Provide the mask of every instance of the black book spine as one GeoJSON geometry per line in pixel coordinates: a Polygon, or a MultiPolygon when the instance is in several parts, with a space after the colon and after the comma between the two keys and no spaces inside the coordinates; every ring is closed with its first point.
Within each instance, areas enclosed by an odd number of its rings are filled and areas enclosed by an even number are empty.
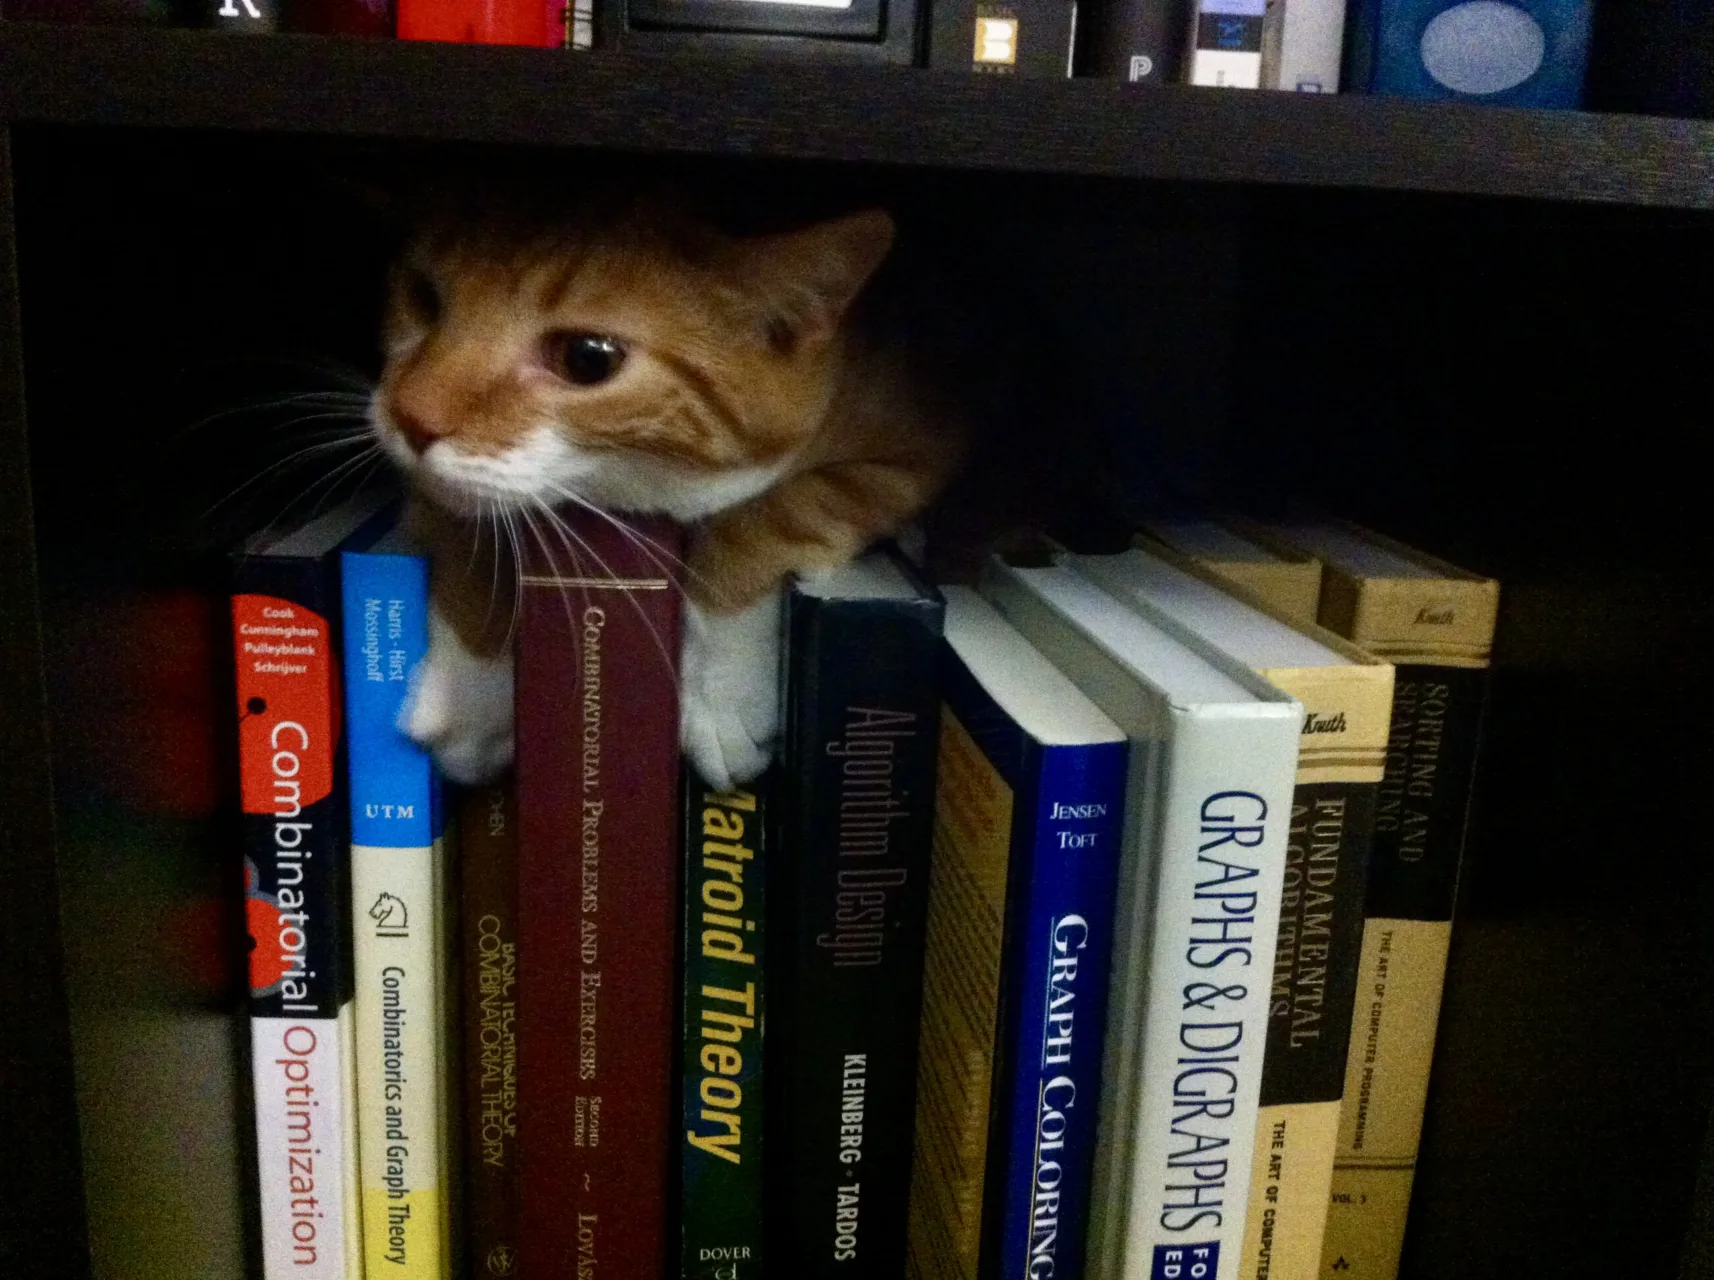
{"type": "Polygon", "coordinates": [[[1435,1037],[1488,681],[1486,669],[1397,663],[1384,779],[1379,783],[1361,961],[1327,1225],[1322,1247],[1323,1269],[1347,1270],[1352,1275],[1397,1275],[1404,1236],[1435,1037]]]}
{"type": "Polygon", "coordinates": [[[1426,921],[1452,921],[1489,678],[1487,669],[1403,664],[1397,666],[1391,731],[1384,777],[1379,790],[1368,892],[1369,917],[1426,921]]]}
{"type": "Polygon", "coordinates": [[[764,885],[772,844],[768,829],[773,810],[771,773],[747,788],[721,794],[708,789],[694,770],[686,770],[684,802],[682,1069],[682,1135],[680,1141],[680,1280],[750,1280],[764,1269],[763,1227],[764,1030],[771,1015],[767,985],[768,916],[764,885]]]}
{"type": "Polygon", "coordinates": [[[1088,37],[1087,54],[1081,61],[1078,72],[1152,86],[1179,83],[1183,81],[1190,33],[1190,17],[1195,0],[1096,0],[1086,15],[1088,37]]]}
{"type": "Polygon", "coordinates": [[[1298,784],[1294,791],[1279,936],[1260,1093],[1261,1106],[1338,1101],[1342,1096],[1358,975],[1366,889],[1375,822],[1377,783],[1343,781],[1298,784]]]}
{"type": "Polygon", "coordinates": [[[795,595],[790,605],[785,810],[776,869],[780,874],[773,953],[778,1106],[770,1126],[780,1248],[777,1273],[798,1279],[894,1280],[904,1272],[915,1111],[916,1068],[939,721],[937,655],[943,608],[937,600],[837,600],[795,595]]]}
{"type": "Polygon", "coordinates": [[[1077,29],[1077,6],[1070,0],[948,0],[930,7],[929,65],[936,68],[992,74],[1018,74],[1035,78],[1065,78],[1071,74],[1074,37],[1077,29]]]}

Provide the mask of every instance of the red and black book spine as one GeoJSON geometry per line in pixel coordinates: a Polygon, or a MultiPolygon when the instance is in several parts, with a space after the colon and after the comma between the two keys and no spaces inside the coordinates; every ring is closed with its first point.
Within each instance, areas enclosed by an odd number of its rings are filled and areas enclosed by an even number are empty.
{"type": "Polygon", "coordinates": [[[662,567],[677,552],[678,534],[663,522],[635,521],[631,538],[600,515],[566,514],[578,550],[536,548],[524,563],[516,651],[516,734],[519,872],[518,999],[520,1205],[520,1274],[531,1277],[660,1280],[668,1261],[669,1160],[676,1144],[675,1061],[679,853],[679,767],[676,662],[680,630],[679,594],[662,567]]]}
{"type": "Polygon", "coordinates": [[[783,809],[770,885],[770,1114],[765,1120],[778,1245],[769,1255],[768,1271],[797,1280],[895,1280],[905,1274],[907,1203],[912,1167],[917,1067],[939,722],[938,651],[945,604],[893,559],[894,595],[843,585],[865,562],[793,593],[789,605],[783,809]]]}
{"type": "Polygon", "coordinates": [[[460,971],[462,1034],[465,1230],[468,1275],[473,1279],[517,1275],[519,1177],[517,1011],[518,943],[518,881],[516,812],[511,780],[507,779],[463,794],[458,841],[462,866],[460,971]]]}
{"type": "Polygon", "coordinates": [[[235,557],[231,593],[247,925],[250,936],[250,1028],[264,1277],[342,1280],[360,1266],[357,1197],[348,808],[339,673],[337,558],[330,543],[320,554],[274,555],[245,552],[235,557]]]}

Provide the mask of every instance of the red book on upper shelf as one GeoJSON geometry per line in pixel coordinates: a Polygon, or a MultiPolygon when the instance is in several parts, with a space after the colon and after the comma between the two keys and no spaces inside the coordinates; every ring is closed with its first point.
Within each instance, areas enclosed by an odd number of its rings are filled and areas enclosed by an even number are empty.
{"type": "Polygon", "coordinates": [[[397,0],[397,36],[402,39],[450,42],[524,45],[557,47],[566,43],[564,21],[565,0],[397,0]]]}
{"type": "Polygon", "coordinates": [[[679,595],[664,569],[679,553],[678,533],[662,521],[636,521],[634,538],[597,513],[567,512],[564,542],[553,532],[526,556],[516,638],[516,788],[518,823],[519,1272],[525,1277],[578,1277],[594,1259],[602,1280],[659,1280],[665,1271],[670,1160],[676,1136],[672,1070],[676,1037],[679,766],[676,663],[680,622],[679,595]]]}

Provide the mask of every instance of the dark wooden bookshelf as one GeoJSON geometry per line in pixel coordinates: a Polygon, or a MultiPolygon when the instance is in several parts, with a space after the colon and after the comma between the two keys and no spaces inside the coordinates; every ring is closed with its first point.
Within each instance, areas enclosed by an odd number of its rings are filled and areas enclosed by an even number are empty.
{"type": "MultiPolygon", "coordinates": [[[[79,1113],[78,1002],[109,983],[122,1013],[161,922],[91,893],[90,772],[118,766],[134,707],[80,703],[65,618],[95,601],[214,590],[183,547],[182,511],[222,470],[210,454],[183,468],[168,449],[190,420],[247,388],[231,369],[280,352],[370,362],[386,246],[348,179],[375,170],[494,157],[576,167],[596,159],[764,192],[884,203],[953,244],[968,239],[1046,315],[1042,359],[1074,355],[1101,373],[1091,397],[1111,437],[1115,482],[1143,504],[1170,487],[1216,501],[1300,493],[1502,581],[1502,634],[1402,1280],[1713,1276],[1714,840],[1698,816],[1714,767],[1706,675],[1714,549],[1701,453],[1714,327],[1714,121],[975,77],[890,67],[686,60],[397,42],[0,23],[0,1279],[114,1276],[112,1184],[85,1199],[124,1124],[79,1113]]],[[[174,846],[143,817],[126,857],[186,864],[225,847],[206,822],[174,846]]],[[[208,993],[150,991],[147,1000],[231,1017],[208,993]]],[[[111,883],[152,882],[133,864],[111,883]]],[[[220,671],[202,691],[224,708],[220,671]]],[[[100,661],[129,660],[122,635],[100,661]]]]}
{"type": "Polygon", "coordinates": [[[0,991],[0,1183],[0,1196],[11,1206],[0,1213],[0,1269],[12,1274],[87,1275],[88,1257],[83,1241],[82,1190],[64,982],[40,613],[27,438],[23,413],[18,284],[14,244],[10,139],[0,133],[0,735],[17,755],[0,778],[0,911],[10,923],[0,930],[0,964],[13,976],[0,991]]]}
{"type": "Polygon", "coordinates": [[[1133,88],[1096,80],[1043,81],[849,65],[666,58],[299,36],[223,40],[203,32],[0,23],[0,120],[183,129],[232,129],[837,161],[1183,181],[1349,187],[1694,208],[1714,208],[1714,122],[1574,112],[1507,110],[1376,98],[1133,88]]]}

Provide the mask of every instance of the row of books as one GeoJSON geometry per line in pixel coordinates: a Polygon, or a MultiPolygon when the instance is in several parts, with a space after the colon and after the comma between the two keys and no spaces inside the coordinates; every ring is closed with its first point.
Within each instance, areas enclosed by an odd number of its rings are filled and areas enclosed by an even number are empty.
{"type": "MultiPolygon", "coordinates": [[[[1581,99],[1593,14],[1593,0],[1523,0],[1478,4],[1447,0],[1323,0],[1110,0],[1109,7],[1096,7],[1079,61],[1065,64],[1084,72],[1152,84],[1183,82],[1202,86],[1322,93],[1343,91],[1545,107],[1575,107],[1581,99]]],[[[1076,39],[1075,9],[1069,40],[1076,39]]]]}
{"type": "Polygon", "coordinates": [[[1099,75],[1145,84],[1176,83],[1328,93],[1345,90],[1535,106],[1576,106],[1582,94],[1594,0],[1353,0],[1303,0],[1039,0],[992,4],[985,0],[681,0],[4,0],[5,16],[68,21],[167,21],[239,32],[287,30],[438,40],[569,47],[774,54],[926,64],[955,70],[1044,76],[1099,75]]]}
{"type": "Polygon", "coordinates": [[[384,507],[355,502],[291,531],[256,537],[236,557],[233,603],[253,998],[253,1073],[266,1275],[302,1276],[791,1277],[1300,1278],[1331,1268],[1364,1280],[1395,1274],[1420,1129],[1498,586],[1343,524],[1182,521],[1151,525],[1125,553],[990,562],[977,586],[931,587],[896,553],[878,552],[789,597],[784,740],[776,770],[748,790],[717,794],[680,775],[673,661],[678,598],[659,568],[676,532],[650,524],[628,539],[600,519],[586,524],[587,566],[541,553],[526,571],[517,627],[516,778],[457,798],[447,822],[431,764],[393,725],[427,638],[427,571],[384,507]]]}

